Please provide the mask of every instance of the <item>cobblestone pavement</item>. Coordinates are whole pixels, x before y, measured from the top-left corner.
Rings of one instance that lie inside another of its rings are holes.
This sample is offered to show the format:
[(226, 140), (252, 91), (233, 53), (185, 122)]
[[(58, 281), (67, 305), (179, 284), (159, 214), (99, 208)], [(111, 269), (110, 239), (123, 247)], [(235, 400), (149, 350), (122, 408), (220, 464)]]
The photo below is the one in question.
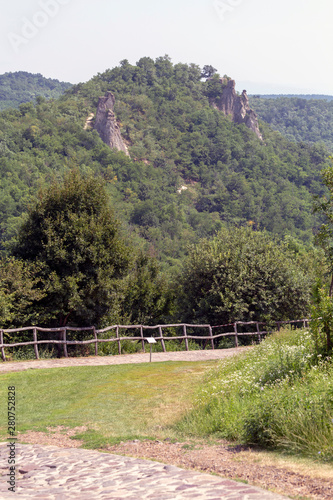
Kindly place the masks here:
[[(128, 354), (112, 356), (97, 356), (85, 357), (36, 360), (26, 361), (20, 361), (0, 362), (0, 372), (18, 371), (30, 369), (50, 368), (70, 366), (93, 366), (138, 363), (150, 362), (150, 353), (137, 353), (135, 354)], [(238, 348), (188, 351), (168, 352), (165, 353), (161, 352), (152, 354), (152, 362), (175, 361), (203, 361), (221, 359), (243, 352), (252, 347), (240, 347)]]
[(70, 499), (91, 500), (118, 499), (137, 500), (141, 499), (154, 500), (181, 500), (185, 499), (212, 500), (282, 500), (286, 497), (241, 483), (219, 477), (192, 471), (183, 470), (177, 467), (146, 460), (108, 454), (90, 450), (59, 448), (53, 446), (25, 445), (17, 443), (16, 448), (15, 493), (8, 490), (9, 471), (8, 460), (9, 450), (8, 443), (0, 443), (0, 469), (1, 475), (0, 498), (6, 500), (15, 498), (47, 500), (63, 500)]

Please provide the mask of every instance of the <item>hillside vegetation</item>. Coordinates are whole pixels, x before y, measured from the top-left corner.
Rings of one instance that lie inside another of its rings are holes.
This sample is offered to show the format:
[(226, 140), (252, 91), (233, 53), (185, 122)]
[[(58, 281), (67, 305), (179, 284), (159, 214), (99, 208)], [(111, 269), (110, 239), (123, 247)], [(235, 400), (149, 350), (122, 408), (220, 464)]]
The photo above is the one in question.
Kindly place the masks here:
[(72, 85), (69, 83), (61, 82), (55, 79), (45, 78), (40, 74), (33, 74), (22, 71), (0, 75), (0, 110), (2, 110), (13, 107), (17, 108), (22, 103), (36, 100), (36, 96), (41, 96), (47, 99), (56, 98), (60, 96), (67, 89)]
[[(260, 127), (265, 141), (258, 140), (254, 133), (243, 125), (236, 125), (227, 117), (209, 105), (210, 85), (202, 80), (200, 68), (196, 65), (172, 64), (168, 57), (160, 57), (155, 61), (144, 57), (134, 66), (124, 61), (117, 67), (96, 76), (89, 82), (74, 86), (57, 100), (21, 104), (18, 110), (11, 109), (0, 113), (0, 166), (1, 178), (0, 201), (0, 227), (2, 244), (13, 236), (23, 214), (41, 186), (48, 185), (54, 176), (60, 180), (66, 170), (78, 165), (81, 171), (101, 175), (107, 183), (108, 192), (118, 216), (131, 231), (150, 245), (168, 266), (176, 264), (184, 255), (186, 244), (214, 234), (219, 228), (237, 225), (250, 225), (256, 229), (264, 229), (281, 237), (288, 233), (306, 242), (311, 242), (318, 223), (318, 217), (312, 214), (312, 194), (321, 195), (324, 191), (319, 172), (327, 163), (328, 152), (323, 145), (294, 144), (263, 123)], [(96, 111), (98, 97), (109, 90), (116, 96), (116, 113), (123, 137), (128, 144), (131, 158), (108, 148), (93, 129), (83, 130), (88, 116)]]
[(257, 113), (260, 119), (269, 124), (274, 130), (278, 131), (288, 139), (297, 142), (308, 142), (313, 143), (320, 142), (326, 145), (330, 152), (333, 152), (333, 97), (329, 101), (325, 99), (306, 99), (299, 96), (292, 97), (282, 96), (274, 98), (260, 98), (253, 96), (250, 101), (252, 106)]
[[(245, 124), (237, 125), (212, 105), (221, 88), (218, 76), (205, 81), (199, 66), (173, 63), (165, 56), (156, 59), (142, 58), (133, 66), (125, 60), (117, 67), (97, 75), (86, 83), (73, 86), (60, 97), (49, 101), (43, 98), (0, 112), (0, 239), (3, 255), (11, 257), (0, 262), (0, 311), (3, 327), (37, 323), (47, 326), (127, 324), (139, 324), (198, 319), (213, 324), (220, 321), (287, 319), (295, 313), (305, 316), (309, 310), (312, 287), (324, 283), (326, 269), (322, 252), (313, 249), (313, 237), (321, 223), (320, 212), (313, 214), (313, 195), (322, 196), (326, 191), (320, 172), (331, 165), (325, 145), (290, 142), (265, 124), (261, 124), (262, 141)], [(129, 149), (130, 157), (107, 146), (87, 121), (96, 110), (99, 98), (108, 91), (115, 95), (115, 111), (121, 133)]]
[(333, 414), (332, 381), (333, 369), (331, 358), (320, 353), (314, 341), (314, 336), (307, 330), (292, 331), (284, 330), (266, 340), (254, 349), (240, 356), (220, 361), (220, 366), (208, 375), (198, 394), (195, 409), (186, 416), (178, 425), (178, 430), (198, 436), (208, 435), (264, 447), (278, 449), (290, 454), (298, 454), (316, 459), (333, 462)]
[(309, 100), (319, 100), (332, 101), (333, 99), (333, 95), (319, 94), (258, 94), (254, 95), (251, 95), (250, 97), (266, 99), (276, 99), (285, 97), (288, 98), (299, 98)]
[[(333, 269), (332, 238), (333, 168), (327, 147), (302, 136), (302, 142), (291, 141), (261, 121), (262, 141), (246, 125), (236, 125), (213, 105), (222, 88), (218, 76), (205, 80), (198, 65), (173, 64), (166, 55), (155, 60), (143, 57), (133, 66), (127, 60), (84, 83), (70, 87), (61, 97), (47, 101), (43, 97), (0, 112), (0, 240), (3, 257), (0, 261), (0, 328), (14, 328), (4, 333), (5, 342), (31, 340), (31, 332), (18, 333), (15, 328), (28, 325), (68, 327), (195, 322), (206, 322), (213, 325), (252, 320), (271, 322), (312, 314), (311, 331), (285, 331), (270, 337), (244, 355), (223, 363), (209, 376), (192, 411), (185, 416), (173, 400), (185, 402), (187, 408), (202, 370), (189, 364), (182, 391), (175, 385), (170, 393), (170, 377), (179, 382), (181, 368), (169, 365), (159, 373), (152, 367), (83, 369), (55, 384), (47, 372), (37, 375), (40, 383), (35, 384), (35, 375), (9, 375), (13, 384), (26, 385), (24, 410), (21, 416), (21, 428), (29, 429), (47, 425), (81, 425), (92, 421), (93, 398), (103, 401), (104, 409), (84, 440), (92, 447), (123, 436), (147, 435), (146, 416), (153, 418), (165, 402), (173, 407), (161, 425), (177, 425), (176, 434), (211, 435), (332, 460), (332, 388), (333, 302), (326, 289), (327, 272)], [(116, 119), (130, 155), (109, 148), (92, 127), (99, 97), (107, 92), (114, 93)], [(295, 113), (295, 125), (306, 135), (311, 116), (305, 113), (308, 101), (299, 100), (300, 114)], [(327, 103), (320, 103), (322, 111), (313, 138), (322, 135)], [(124, 383), (119, 384), (118, 393), (126, 398), (115, 404), (108, 387), (114, 388), (115, 377)], [(89, 347), (70, 346), (69, 355), (90, 354)], [(10, 348), (10, 356), (30, 357), (32, 350)], [(318, 232), (327, 256), (313, 246), (314, 234)], [(101, 430), (112, 425), (115, 414), (121, 417), (112, 435)], [(70, 330), (70, 340), (83, 340), (85, 333)], [(36, 400), (36, 386), (43, 401), (43, 409), (30, 404)], [(44, 344), (43, 357), (55, 357), (55, 350)], [(126, 386), (135, 374), (136, 386), (128, 397)], [(129, 418), (128, 404), (145, 419)], [(75, 409), (78, 384), (84, 397)], [(313, 196), (317, 194), (317, 213), (313, 213)], [(147, 391), (147, 376), (156, 387)], [(126, 339), (128, 350), (139, 347)], [(148, 394), (152, 411), (145, 413)], [(112, 354), (111, 347), (105, 344), (103, 353)], [(227, 347), (226, 338), (215, 347)], [(241, 342), (248, 345), (250, 338), (243, 336)], [(176, 337), (176, 327), (167, 332)], [(306, 125), (298, 125), (303, 115)]]

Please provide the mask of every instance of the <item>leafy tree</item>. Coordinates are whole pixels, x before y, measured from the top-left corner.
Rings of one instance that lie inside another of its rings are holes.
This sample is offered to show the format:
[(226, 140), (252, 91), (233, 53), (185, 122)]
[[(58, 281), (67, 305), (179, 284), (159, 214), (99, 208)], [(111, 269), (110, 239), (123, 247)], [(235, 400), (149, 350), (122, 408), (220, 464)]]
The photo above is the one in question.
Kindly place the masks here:
[(205, 94), (208, 98), (213, 100), (217, 99), (222, 96), (223, 90), (225, 88), (225, 84), (222, 84), (220, 76), (218, 74), (214, 74), (214, 76), (209, 79), (205, 82), (205, 91), (204, 89)]
[[(288, 96), (277, 96), (270, 98), (256, 98), (254, 96), (250, 98), (250, 105), (254, 108), (260, 119), (270, 124), (273, 129), (278, 131), (290, 140), (297, 142), (304, 141), (315, 143), (324, 143), (331, 153), (333, 150), (333, 102), (328, 95), (327, 99), (310, 99)], [(320, 148), (320, 144), (317, 145), (319, 156), (321, 153)]]
[(316, 236), (317, 243), (324, 249), (330, 270), (331, 274), (331, 281), (329, 295), (331, 298), (333, 294), (333, 157), (330, 157), (331, 161), (331, 165), (330, 165), (322, 171), (322, 175), (324, 183), (328, 189), (328, 195), (320, 198), (316, 196), (314, 210), (320, 213), (324, 216), (325, 220)]
[(280, 320), (301, 317), (309, 312), (311, 289), (311, 282), (293, 260), (291, 254), (285, 245), (277, 243), (266, 232), (258, 232), (245, 228), (221, 230), (213, 240), (204, 239), (196, 246), (192, 246), (180, 279), (181, 285), (180, 300), (183, 313), (183, 320), (194, 322), (206, 322), (215, 325), (241, 320), (245, 321), (256, 320)]
[(202, 70), (201, 74), (201, 78), (209, 78), (213, 76), (217, 71), (213, 66), (209, 65), (205, 65)]
[(40, 263), (42, 267), (38, 274), (41, 289), (45, 291), (45, 296), (34, 303), (40, 312), (41, 322), (50, 326), (55, 325), (63, 326), (67, 324), (84, 325), (98, 324), (107, 311), (118, 304), (121, 284), (121, 279), (128, 270), (130, 263), (130, 251), (119, 231), (119, 226), (108, 203), (108, 197), (102, 182), (94, 177), (81, 175), (78, 170), (73, 170), (65, 176), (63, 183), (53, 182), (50, 187), (41, 193), (36, 204), (30, 211), (19, 232), (17, 241), (13, 248), (13, 255), (27, 262)]
[(20, 327), (26, 324), (37, 324), (39, 317), (39, 312), (34, 308), (34, 304), (44, 297), (44, 292), (40, 286), (40, 279), (38, 275), (40, 271), (40, 266), (35, 265), (18, 260), (12, 257), (8, 258), (4, 258), (0, 260), (0, 314), (1, 328), (11, 328)]
[(160, 272), (160, 266), (157, 259), (147, 253), (140, 251), (133, 267), (126, 279), (126, 291), (124, 296), (123, 309), (125, 315), (128, 321), (133, 324), (143, 324), (150, 325), (165, 321), (169, 316), (172, 310), (173, 304), (173, 293), (169, 285), (166, 275)]

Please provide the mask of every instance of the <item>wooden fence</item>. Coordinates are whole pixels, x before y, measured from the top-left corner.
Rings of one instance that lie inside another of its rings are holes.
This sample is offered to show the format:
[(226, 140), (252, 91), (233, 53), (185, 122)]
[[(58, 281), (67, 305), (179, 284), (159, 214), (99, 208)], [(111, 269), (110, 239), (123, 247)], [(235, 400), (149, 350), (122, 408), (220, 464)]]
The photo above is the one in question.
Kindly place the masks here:
[[(98, 331), (95, 327), (77, 328), (73, 327), (53, 328), (48, 329), (35, 326), (16, 329), (8, 329), (0, 330), (0, 347), (2, 360), (6, 361), (5, 349), (9, 348), (27, 346), (33, 345), (36, 359), (39, 359), (39, 351), (38, 346), (44, 344), (63, 345), (63, 355), (68, 358), (68, 351), (67, 346), (74, 345), (86, 345), (95, 344), (95, 355), (98, 356), (98, 347), (99, 343), (112, 342), (118, 342), (118, 353), (121, 354), (121, 341), (126, 340), (137, 341), (141, 341), (142, 345), (142, 349), (145, 353), (145, 339), (149, 336), (153, 336), (156, 340), (161, 342), (163, 352), (166, 352), (165, 341), (172, 340), (176, 340), (185, 341), (185, 347), (187, 352), (189, 349), (189, 339), (205, 341), (205, 348), (207, 342), (211, 344), (211, 348), (215, 349), (214, 341), (223, 337), (234, 337), (236, 348), (239, 344), (238, 339), (242, 336), (256, 336), (260, 342), (263, 336), (272, 332), (260, 328), (267, 323), (253, 321), (249, 322), (239, 322), (216, 326), (191, 324), (175, 324), (148, 326), (140, 325), (114, 325)], [(33, 340), (29, 342), (9, 343), (4, 343), (4, 333), (13, 333), (26, 332), (31, 330), (33, 335)], [(70, 331), (81, 332), (92, 332), (92, 339), (80, 341), (78, 340), (68, 340), (67, 335)], [(277, 329), (280, 330), (281, 326), (287, 324), (300, 324), (306, 328), (309, 323), (309, 319), (296, 320), (275, 322)], [(171, 336), (163, 334), (163, 329), (167, 328), (182, 328), (182, 335)], [(121, 329), (129, 330), (134, 329), (140, 330), (140, 336), (120, 336)], [(48, 334), (57, 334), (58, 340), (52, 339), (38, 340), (38, 332), (42, 332)], [(208, 335), (195, 335), (187, 333), (189, 329), (203, 329), (208, 331)], [(115, 335), (111, 336), (107, 335), (107, 338), (99, 338), (99, 335), (106, 334), (114, 330)], [(213, 334), (213, 330), (230, 329), (231, 331)], [(240, 331), (249, 326), (255, 330), (248, 332)], [(156, 334), (144, 335), (145, 331), (151, 331), (157, 330)]]

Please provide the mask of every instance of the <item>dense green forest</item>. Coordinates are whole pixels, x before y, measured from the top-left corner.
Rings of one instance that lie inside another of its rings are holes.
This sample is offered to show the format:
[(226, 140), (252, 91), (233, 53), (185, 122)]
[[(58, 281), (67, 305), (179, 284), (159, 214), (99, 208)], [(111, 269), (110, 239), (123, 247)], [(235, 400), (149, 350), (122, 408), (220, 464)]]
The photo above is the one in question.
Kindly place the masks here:
[[(328, 152), (323, 145), (296, 144), (284, 138), (265, 124), (260, 124), (264, 141), (258, 140), (254, 133), (243, 125), (237, 125), (209, 104), (209, 84), (202, 80), (200, 68), (196, 65), (172, 64), (168, 57), (161, 57), (155, 60), (143, 58), (134, 66), (124, 61), (117, 67), (96, 76), (87, 83), (73, 86), (59, 99), (48, 101), (39, 98), (38, 102), (21, 104), (18, 110), (4, 110), (0, 116), (0, 156), (1, 179), (0, 202), (0, 225), (2, 244), (15, 234), (16, 226), (40, 187), (50, 182), (53, 176), (61, 179), (65, 171), (77, 164), (82, 171), (102, 175), (106, 181), (109, 194), (119, 216), (135, 237), (141, 237), (168, 266), (176, 264), (186, 251), (186, 244), (214, 234), (218, 229), (235, 225), (249, 225), (257, 229), (265, 229), (282, 237), (288, 233), (305, 242), (311, 242), (318, 223), (318, 217), (312, 214), (312, 199), (314, 194), (321, 195), (324, 191), (319, 171), (327, 164)], [(108, 90), (112, 91), (116, 98), (116, 113), (124, 139), (129, 147), (131, 159), (120, 153), (109, 149), (101, 140), (95, 131), (83, 129), (89, 113), (95, 112), (99, 96)]]
[(13, 107), (17, 108), (22, 103), (35, 100), (38, 95), (49, 99), (58, 97), (67, 89), (72, 85), (69, 83), (61, 82), (55, 79), (45, 78), (40, 74), (33, 74), (22, 71), (19, 72), (7, 73), (0, 75), (0, 110), (2, 110)]
[[(134, 66), (123, 60), (119, 66), (99, 74), (86, 83), (74, 85), (56, 98), (46, 94), (0, 112), (0, 327), (6, 345), (32, 340), (31, 326), (58, 327), (57, 339), (68, 333), (70, 357), (95, 354), (94, 344), (77, 345), (74, 341), (91, 339), (92, 333), (77, 328), (91, 326), (103, 328), (110, 325), (162, 325), (186, 322), (196, 324), (195, 339), (190, 341), (190, 348), (204, 348), (202, 323), (209, 324), (223, 331), (223, 325), (239, 321), (264, 321), (268, 330), (278, 321), (313, 317), (309, 329), (280, 331), (243, 356), (228, 360), (207, 379), (192, 411), (177, 426), (195, 436), (215, 435), (224, 438), (300, 452), (326, 460), (332, 458), (332, 385), (331, 366), (333, 342), (333, 299), (328, 293), (328, 276), (333, 290), (333, 159), (330, 155), (331, 135), (323, 135), (332, 110), (328, 102), (297, 99), (269, 101), (254, 98), (257, 113), (272, 112), (272, 126), (260, 121), (261, 138), (243, 124), (239, 126), (213, 106), (223, 87), (217, 74), (211, 79), (195, 64), (173, 64), (166, 55), (155, 60), (145, 57)], [(115, 116), (130, 155), (108, 148), (91, 124), (99, 99), (109, 90), (116, 96)], [(50, 344), (50, 331), (38, 332), (40, 358), (61, 357), (61, 344)], [(36, 354), (32, 345), (25, 347), (6, 346), (7, 359), (29, 359)], [(142, 350), (141, 341), (120, 338), (122, 353)], [(169, 349), (182, 349), (177, 326), (162, 328), (172, 337)], [(118, 344), (107, 341), (100, 345), (103, 355), (114, 354)], [(212, 341), (215, 348), (231, 347), (230, 339), (226, 336)], [(250, 345), (251, 337), (239, 331), (239, 345)], [(273, 130), (273, 116), (280, 116), (281, 133)], [(121, 335), (133, 335), (133, 331), (123, 326)], [(31, 328), (17, 332), (23, 325)]]
[(253, 98), (251, 97), (257, 98), (268, 99), (289, 98), (299, 98), (309, 100), (322, 100), (331, 101), (333, 100), (333, 96), (331, 95), (319, 94), (254, 94), (256, 95), (251, 95), (248, 97)]
[(305, 141), (312, 143), (320, 142), (325, 144), (329, 151), (333, 153), (333, 96), (331, 100), (321, 99), (306, 99), (300, 96), (294, 97), (280, 96), (276, 98), (265, 98), (253, 96), (250, 100), (251, 105), (258, 115), (259, 118), (267, 123), (275, 130), (279, 131), (288, 139), (297, 142)]
[[(31, 321), (47, 324), (65, 324), (70, 316), (77, 325), (89, 320), (91, 307), (83, 304), (84, 297), (102, 296), (110, 304), (115, 304), (112, 311), (105, 311), (95, 320), (99, 325), (109, 321), (145, 321), (190, 319), (192, 312), (188, 304), (181, 310), (177, 309), (182, 293), (178, 285), (185, 282), (186, 269), (191, 269), (191, 261), (184, 268), (184, 260), (196, 254), (194, 250), (202, 238), (210, 240), (218, 234), (227, 241), (234, 228), (247, 228), (249, 236), (244, 245), (244, 257), (248, 262), (261, 240), (250, 239), (250, 233), (268, 232), (267, 246), (278, 245), (274, 238), (283, 240), (283, 248), (267, 254), (267, 259), (277, 260), (266, 269), (279, 269), (278, 259), (295, 263), (290, 291), (305, 281), (304, 273), (311, 272), (302, 307), (304, 313), (308, 310), (311, 286), (325, 273), (321, 255), (313, 249), (314, 236), (321, 224), (320, 214), (313, 213), (313, 195), (322, 196), (327, 190), (322, 181), (321, 170), (330, 166), (329, 153), (325, 145), (290, 141), (261, 121), (262, 142), (246, 125), (238, 125), (212, 106), (212, 99), (219, 94), (218, 77), (206, 81), (199, 66), (192, 64), (173, 64), (167, 55), (156, 59), (142, 58), (134, 66), (124, 59), (118, 66), (95, 76), (89, 82), (71, 86), (60, 98), (48, 100), (40, 96), (34, 101), (0, 112), (0, 242), (3, 255), (14, 255), (19, 261), (6, 260), (0, 265), (4, 289), (0, 289), (0, 310), (8, 325), (14, 317), (22, 324)], [(53, 186), (49, 194), (48, 185), (60, 186), (70, 171), (77, 171), (88, 179), (103, 179), (105, 195), (120, 226), (119, 240), (128, 248), (133, 246), (128, 263), (112, 285), (106, 276), (113, 276), (105, 259), (105, 277), (97, 264), (96, 277), (91, 283), (84, 270), (95, 267), (82, 262), (96, 262), (96, 249), (101, 243), (91, 243), (91, 255), (79, 253), (74, 244), (92, 238), (87, 219), (95, 213), (90, 200), (82, 214), (74, 212), (61, 215), (65, 203), (58, 204), (60, 221), (42, 203), (57, 190)], [(85, 126), (90, 115), (96, 112), (98, 100), (107, 91), (112, 91), (116, 98), (115, 111), (122, 136), (129, 150), (130, 157), (107, 146), (93, 129)], [(227, 307), (226, 320), (253, 318), (255, 310), (246, 304), (254, 290), (250, 285), (247, 299), (239, 298), (240, 307), (237, 319)], [(216, 264), (221, 274), (233, 245), (230, 250), (223, 246), (220, 254), (207, 261)], [(221, 308), (218, 295), (213, 314), (204, 312), (203, 316), (214, 321)], [(237, 268), (240, 254), (235, 254), (234, 273), (245, 273), (252, 267)], [(67, 275), (53, 258), (58, 247), (57, 258), (69, 265)], [(45, 298), (45, 289), (57, 291), (57, 300)], [(59, 233), (61, 216), (69, 226), (64, 235)], [(261, 317), (275, 317), (278, 313), (264, 308)], [(78, 235), (72, 240), (65, 244), (69, 232)], [(100, 289), (89, 288), (92, 282), (100, 283)], [(45, 301), (57, 309), (48, 312)], [(41, 247), (30, 255), (40, 238)], [(267, 287), (274, 291), (275, 284), (268, 283)], [(173, 276), (172, 287), (166, 273)], [(230, 301), (236, 292), (231, 290)], [(266, 259), (264, 250), (261, 259)]]

